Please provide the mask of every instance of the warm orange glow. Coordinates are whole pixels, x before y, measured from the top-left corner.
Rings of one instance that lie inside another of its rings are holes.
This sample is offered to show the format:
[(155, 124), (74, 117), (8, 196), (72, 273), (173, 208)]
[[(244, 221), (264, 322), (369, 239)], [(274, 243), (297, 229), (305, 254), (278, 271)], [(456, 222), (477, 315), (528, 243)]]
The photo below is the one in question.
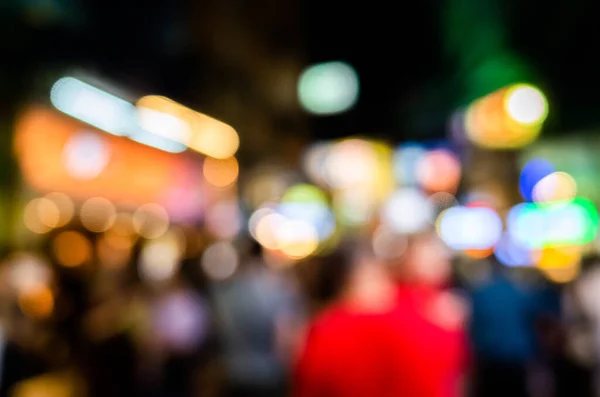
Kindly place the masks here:
[(87, 238), (80, 233), (75, 231), (65, 231), (56, 236), (52, 243), (53, 252), (60, 265), (67, 267), (78, 267), (91, 259), (92, 251), (91, 244)]
[(47, 318), (52, 313), (54, 306), (54, 298), (52, 292), (48, 286), (40, 286), (36, 288), (22, 293), (18, 297), (19, 306), (22, 312), (29, 317), (40, 319)]
[[(149, 202), (159, 202), (174, 210), (191, 206), (186, 202), (195, 200), (202, 185), (202, 177), (195, 162), (182, 154), (172, 154), (141, 145), (135, 142), (103, 133), (72, 119), (45, 108), (35, 107), (23, 113), (17, 123), (15, 135), (15, 150), (24, 179), (35, 189), (46, 192), (59, 191), (78, 199), (99, 196), (103, 196), (117, 204), (138, 205)], [(109, 153), (108, 161), (97, 176), (83, 180), (74, 178), (66, 169), (63, 159), (63, 149), (75, 135), (84, 130), (90, 132), (96, 132)]]
[(203, 174), (206, 180), (213, 186), (221, 188), (232, 185), (238, 179), (239, 167), (237, 160), (233, 157), (221, 160), (208, 157), (204, 160), (203, 169)]
[(141, 108), (145, 108), (168, 114), (175, 117), (187, 123), (190, 127), (192, 134), (186, 141), (182, 142), (194, 150), (214, 158), (225, 159), (234, 155), (237, 151), (239, 147), (239, 138), (235, 130), (227, 124), (206, 115), (192, 110), (165, 97), (153, 95), (142, 97), (136, 105)]
[(488, 249), (473, 249), (464, 251), (464, 254), (469, 257), (475, 259), (481, 259), (486, 258), (492, 255), (494, 251), (493, 247)]
[(510, 86), (496, 91), (478, 100), (471, 104), (466, 114), (466, 131), (470, 140), (477, 145), (485, 148), (502, 149), (509, 149), (522, 147), (530, 143), (537, 138), (541, 130), (541, 124), (520, 124), (508, 115), (505, 108), (506, 102), (506, 96), (510, 89)]
[(121, 268), (127, 265), (131, 255), (131, 248), (133, 244), (131, 237), (127, 237), (110, 230), (102, 235), (97, 242), (97, 254), (99, 259), (102, 264), (109, 268)]

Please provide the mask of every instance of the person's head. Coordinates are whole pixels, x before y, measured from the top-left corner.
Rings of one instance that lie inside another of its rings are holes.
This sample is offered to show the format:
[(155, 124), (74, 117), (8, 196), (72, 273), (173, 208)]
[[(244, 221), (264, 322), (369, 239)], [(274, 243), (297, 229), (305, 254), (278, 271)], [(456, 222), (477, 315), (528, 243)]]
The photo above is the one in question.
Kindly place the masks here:
[(338, 297), (349, 282), (355, 268), (362, 261), (364, 256), (361, 244), (354, 240), (347, 240), (341, 244), (336, 250), (318, 259), (315, 264), (318, 268), (313, 289), (316, 299), (322, 302), (330, 301)]
[(401, 281), (411, 283), (433, 285), (437, 285), (442, 284), (448, 281), (451, 273), (451, 259), (447, 248), (434, 232), (425, 232), (408, 236), (407, 247), (403, 255), (398, 259), (389, 264), (393, 274), (397, 278)]

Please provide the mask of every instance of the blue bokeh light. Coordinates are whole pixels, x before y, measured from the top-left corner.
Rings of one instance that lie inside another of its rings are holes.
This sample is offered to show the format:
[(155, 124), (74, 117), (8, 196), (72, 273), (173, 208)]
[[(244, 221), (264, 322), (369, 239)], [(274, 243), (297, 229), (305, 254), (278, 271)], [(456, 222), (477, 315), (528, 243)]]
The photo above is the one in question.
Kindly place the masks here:
[(529, 161), (523, 168), (520, 177), (519, 184), (520, 192), (524, 199), (529, 202), (533, 201), (533, 189), (538, 182), (545, 177), (555, 172), (554, 166), (548, 161), (544, 159), (540, 159), (536, 158)]

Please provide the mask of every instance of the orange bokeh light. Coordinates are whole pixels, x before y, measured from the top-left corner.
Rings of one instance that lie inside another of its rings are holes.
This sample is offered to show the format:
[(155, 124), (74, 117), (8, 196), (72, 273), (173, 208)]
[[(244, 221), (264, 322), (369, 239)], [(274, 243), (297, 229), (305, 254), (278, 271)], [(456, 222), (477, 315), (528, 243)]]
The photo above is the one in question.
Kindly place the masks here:
[[(59, 191), (77, 199), (83, 199), (96, 196), (103, 196), (118, 205), (141, 205), (148, 202), (164, 203), (168, 210), (189, 207), (188, 201), (194, 201), (194, 205), (199, 211), (196, 198), (204, 192), (201, 173), (196, 162), (185, 155), (168, 153), (136, 143), (132, 141), (103, 133), (75, 120), (42, 107), (34, 107), (23, 113), (17, 122), (14, 147), (23, 176), (27, 183), (37, 190), (45, 192)], [(81, 180), (70, 174), (63, 161), (63, 150), (72, 138), (82, 131), (92, 134), (96, 133), (108, 153), (109, 158), (102, 170), (92, 178)]]
[(239, 166), (237, 160), (233, 157), (221, 160), (208, 157), (204, 160), (203, 169), (203, 174), (206, 180), (213, 186), (221, 188), (232, 185), (237, 180), (239, 172)]

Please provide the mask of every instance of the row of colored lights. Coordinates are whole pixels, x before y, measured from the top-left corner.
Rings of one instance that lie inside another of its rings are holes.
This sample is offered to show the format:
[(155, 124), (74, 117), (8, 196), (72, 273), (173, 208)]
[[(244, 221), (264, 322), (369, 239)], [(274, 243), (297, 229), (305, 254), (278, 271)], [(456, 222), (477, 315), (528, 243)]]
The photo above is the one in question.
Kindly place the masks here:
[(72, 77), (65, 77), (58, 80), (52, 87), (50, 98), (51, 102), (56, 109), (70, 116), (94, 127), (114, 135), (123, 136), (140, 143), (170, 152), (181, 152), (189, 148), (212, 158), (225, 159), (234, 156), (239, 146), (239, 137), (232, 127), (207, 115), (195, 111), (165, 97), (153, 95), (141, 97), (135, 104), (76, 78)]

